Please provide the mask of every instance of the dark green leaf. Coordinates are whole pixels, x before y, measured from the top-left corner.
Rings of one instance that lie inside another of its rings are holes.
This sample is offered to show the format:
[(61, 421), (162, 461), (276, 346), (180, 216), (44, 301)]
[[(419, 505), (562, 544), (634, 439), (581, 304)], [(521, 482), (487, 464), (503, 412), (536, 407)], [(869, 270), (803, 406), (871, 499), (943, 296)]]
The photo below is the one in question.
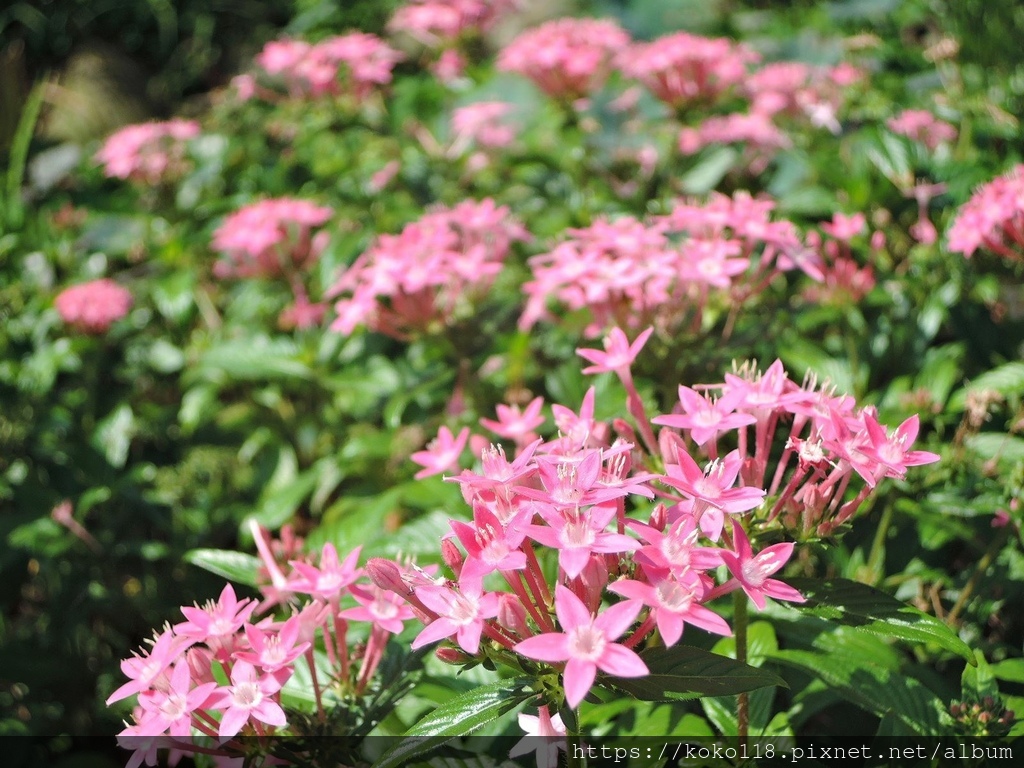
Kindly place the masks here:
[(837, 623), (855, 627), (863, 631), (882, 637), (921, 643), (933, 643), (964, 658), (971, 664), (975, 663), (973, 651), (948, 626), (938, 619), (901, 602), (881, 591), (860, 583), (843, 579), (824, 581), (809, 579), (791, 579), (789, 583), (804, 595), (808, 602), (793, 607), (798, 611)]
[(467, 735), (517, 707), (536, 693), (524, 687), (529, 682), (524, 679), (515, 679), (480, 687), (460, 696), (439, 707), (418, 722), (405, 734), (406, 738), (390, 749), (374, 764), (374, 768), (390, 768), (404, 764), (413, 758), (427, 753), (459, 736)]
[(647, 676), (638, 678), (603, 677), (603, 681), (641, 700), (665, 701), (708, 696), (732, 695), (769, 686), (786, 686), (786, 682), (774, 674), (708, 651), (690, 646), (675, 646), (670, 648), (651, 649), (641, 654), (651, 673)]

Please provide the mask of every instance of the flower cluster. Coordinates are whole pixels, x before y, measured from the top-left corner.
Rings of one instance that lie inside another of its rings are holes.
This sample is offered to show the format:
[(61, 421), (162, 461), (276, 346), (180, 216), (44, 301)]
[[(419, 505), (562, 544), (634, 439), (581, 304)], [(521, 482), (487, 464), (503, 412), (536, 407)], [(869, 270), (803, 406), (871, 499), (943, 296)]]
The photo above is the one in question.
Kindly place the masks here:
[(383, 235), (342, 274), (327, 294), (332, 297), (343, 296), (335, 305), (337, 317), (331, 328), (347, 335), (360, 325), (399, 338), (448, 324), (490, 286), (501, 269), (513, 242), (528, 239), (528, 233), (511, 217), (508, 209), (486, 199), (479, 202), (467, 200), (453, 207), (435, 210), (408, 225), (398, 235)]
[[(366, 570), (375, 584), (406, 601), (426, 625), (413, 642), (413, 649), (444, 640), (472, 657), (503, 661), (543, 675), (560, 673), (566, 704), (575, 708), (586, 697), (601, 672), (614, 677), (640, 677), (649, 672), (636, 648), (678, 644), (687, 624), (724, 636), (731, 628), (709, 605), (724, 594), (742, 590), (760, 610), (768, 598), (799, 602), (804, 598), (776, 576), (793, 554), (793, 541), (755, 547), (754, 541), (787, 533), (799, 538), (828, 535), (850, 519), (883, 477), (902, 477), (908, 467), (937, 461), (937, 455), (910, 449), (919, 428), (916, 416), (889, 432), (870, 408), (857, 409), (852, 398), (791, 381), (778, 360), (763, 372), (748, 364), (712, 386), (679, 387), (679, 402), (673, 412), (649, 419), (629, 369), (652, 332), (650, 328), (631, 343), (618, 327), (605, 338), (604, 350), (577, 350), (592, 364), (585, 373), (615, 372), (626, 389), (635, 428), (620, 418), (606, 424), (595, 420), (595, 390), (591, 387), (578, 412), (561, 405), (551, 406), (558, 437), (517, 440), (517, 453), (511, 460), (495, 445), (482, 451), (479, 468), (452, 476), (472, 512), (472, 521), (451, 520), (451, 537), (442, 543), (442, 557), (454, 575), (449, 580), (429, 578), (392, 560), (370, 559)], [(500, 437), (508, 435), (513, 419), (482, 423)], [(448, 466), (453, 455), (450, 440), (434, 449)], [(538, 409), (529, 422), (532, 430), (544, 421)], [(503, 589), (489, 589), (494, 573), (503, 581)], [(729, 576), (716, 582), (721, 565)]]
[(347, 96), (361, 103), (380, 87), (391, 82), (393, 67), (402, 59), (402, 55), (373, 34), (354, 32), (344, 35), (331, 37), (314, 44), (296, 40), (280, 40), (268, 42), (256, 59), (258, 66), (268, 75), (282, 80), (289, 94), (294, 97)]
[(501, 18), (519, 6), (519, 0), (412, 0), (396, 10), (388, 24), (389, 32), (404, 33), (430, 48), (439, 48), (453, 45), (460, 37), (488, 32)]
[(706, 146), (718, 144), (745, 144), (750, 154), (747, 165), (754, 174), (764, 170), (767, 163), (778, 150), (792, 146), (789, 137), (774, 124), (770, 118), (762, 113), (752, 112), (748, 113), (734, 113), (722, 116), (708, 118), (695, 128), (685, 128), (681, 130), (678, 140), (680, 152), (684, 154), (692, 154)]
[(630, 39), (627, 33), (611, 20), (566, 18), (549, 22), (523, 32), (500, 52), (496, 66), (501, 70), (518, 73), (528, 78), (549, 96), (570, 103), (591, 95), (603, 85), (612, 68), (615, 58), (628, 46)]
[(515, 128), (504, 120), (513, 107), (510, 103), (499, 101), (488, 101), (474, 103), (455, 109), (452, 114), (451, 121), (452, 140), (450, 154), (454, 156), (461, 156), (469, 147), (476, 146), (485, 150), (499, 149), (508, 146), (514, 141), (516, 133)]
[[(319, 717), (323, 719), (326, 693), (360, 696), (372, 682), (390, 636), (399, 633), (413, 612), (395, 596), (360, 580), (364, 573), (357, 566), (359, 548), (341, 560), (334, 546), (326, 543), (316, 557), (299, 555), (301, 543), (286, 530), (281, 542), (274, 542), (254, 522), (251, 527), (264, 567), (263, 600), (239, 599), (231, 585), (226, 585), (217, 601), (181, 609), (185, 621), (167, 627), (153, 638), (150, 647), (123, 661), (120, 668), (128, 680), (109, 696), (107, 705), (137, 695), (132, 723), (119, 735), (137, 752), (135, 765), (145, 758), (150, 765), (155, 747), (172, 747), (186, 752), (196, 744), (190, 738), (200, 735), (217, 737), (215, 753), (225, 755), (244, 753), (244, 746), (231, 740), (237, 736), (273, 734), (288, 725), (281, 692), (299, 666), (311, 679)], [(319, 679), (314, 652), (318, 636), (332, 670), (329, 679)], [(359, 644), (349, 643), (349, 622), (365, 622), (370, 626), (367, 639)], [(288, 604), (288, 617), (278, 618), (269, 609)], [(281, 558), (289, 560), (287, 576)]]
[(943, 144), (950, 143), (956, 139), (957, 131), (954, 126), (936, 117), (930, 112), (926, 110), (906, 110), (886, 122), (888, 128), (895, 133), (905, 136), (933, 151)]
[(152, 122), (126, 126), (108, 137), (95, 157), (102, 164), (107, 177), (125, 179), (142, 184), (155, 185), (181, 176), (187, 168), (186, 142), (198, 136), (201, 130), (197, 122), (177, 119), (164, 122)]
[(742, 82), (741, 91), (750, 100), (751, 112), (771, 117), (782, 115), (807, 118), (814, 125), (838, 132), (839, 126), (836, 116), (843, 103), (845, 90), (862, 78), (861, 71), (849, 64), (841, 64), (832, 68), (813, 67), (802, 62), (776, 62), (767, 64), (753, 72)]
[(777, 271), (800, 267), (820, 280), (819, 259), (803, 246), (795, 228), (789, 221), (771, 221), (772, 202), (740, 193), (732, 197), (716, 194), (706, 203), (678, 202), (669, 214), (648, 224), (626, 216), (614, 221), (598, 220), (588, 228), (569, 230), (568, 238), (549, 252), (530, 258), (533, 278), (522, 287), (528, 299), (519, 323), (523, 329), (548, 316), (548, 304), (553, 300), (571, 311), (588, 310), (593, 320), (586, 333), (592, 336), (612, 324), (636, 329), (652, 323), (663, 329), (677, 328), (689, 312), (700, 314), (714, 291), (726, 294), (739, 303), (759, 293)]
[(314, 234), (314, 229), (320, 227), (330, 219), (333, 210), (308, 201), (288, 198), (280, 198), (261, 201), (244, 207), (226, 217), (213, 234), (212, 247), (224, 257), (214, 268), (216, 276), (246, 278), (250, 277), (271, 278), (291, 275), (315, 262), (326, 243), (326, 233)]
[(619, 57), (618, 65), (624, 74), (641, 82), (659, 99), (676, 110), (698, 103), (714, 103), (740, 83), (747, 77), (749, 65), (758, 61), (760, 56), (746, 47), (723, 38), (708, 38), (681, 32), (659, 38), (649, 43), (636, 43)]
[(1024, 165), (1018, 165), (1008, 173), (982, 186), (961, 208), (948, 233), (948, 246), (950, 251), (960, 253), (969, 258), (978, 249), (988, 250), (1013, 261), (1024, 261)]
[(55, 306), (62, 320), (73, 329), (86, 334), (101, 334), (106, 332), (112, 324), (126, 316), (133, 303), (131, 292), (109, 279), (99, 279), (66, 288), (55, 298)]

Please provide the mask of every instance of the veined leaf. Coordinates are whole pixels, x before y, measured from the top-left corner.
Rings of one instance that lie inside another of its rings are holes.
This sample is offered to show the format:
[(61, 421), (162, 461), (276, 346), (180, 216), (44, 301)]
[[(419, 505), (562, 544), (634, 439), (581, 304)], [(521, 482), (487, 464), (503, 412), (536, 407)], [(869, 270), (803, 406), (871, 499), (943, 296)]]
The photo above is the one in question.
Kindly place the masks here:
[(851, 663), (844, 655), (840, 646), (827, 653), (797, 650), (780, 650), (771, 654), (775, 660), (801, 669), (822, 680), (858, 706), (881, 718), (896, 718), (902, 726), (920, 735), (940, 735), (948, 725), (943, 704), (932, 692), (916, 680), (904, 676), (897, 672), (860, 661)]
[(854, 627), (877, 636), (921, 643), (933, 643), (964, 658), (972, 665), (976, 663), (973, 651), (942, 621), (869, 586), (845, 579), (821, 580), (793, 578), (788, 582), (804, 595), (807, 603), (792, 606), (800, 612), (838, 623)]
[(689, 646), (675, 646), (670, 648), (651, 649), (640, 654), (651, 672), (648, 676), (637, 678), (603, 677), (604, 682), (639, 699), (657, 701), (667, 701), (708, 696), (732, 695), (770, 686), (786, 686), (785, 681), (775, 674), (702, 649)]
[(480, 687), (451, 700), (446, 704), (436, 709), (422, 719), (407, 732), (404, 739), (386, 752), (374, 764), (374, 768), (392, 768), (404, 764), (413, 758), (431, 751), (458, 737), (467, 735), (517, 707), (529, 698), (536, 695), (534, 691), (525, 688), (528, 680), (521, 678)]
[(257, 582), (257, 574), (261, 563), (257, 557), (244, 553), (226, 550), (210, 549), (194, 549), (185, 554), (184, 559), (188, 562), (237, 583), (256, 586)]
[(1010, 362), (986, 372), (974, 379), (964, 388), (954, 393), (949, 404), (950, 410), (961, 410), (965, 407), (967, 396), (970, 391), (993, 390), (1005, 396), (1024, 395), (1024, 362)]

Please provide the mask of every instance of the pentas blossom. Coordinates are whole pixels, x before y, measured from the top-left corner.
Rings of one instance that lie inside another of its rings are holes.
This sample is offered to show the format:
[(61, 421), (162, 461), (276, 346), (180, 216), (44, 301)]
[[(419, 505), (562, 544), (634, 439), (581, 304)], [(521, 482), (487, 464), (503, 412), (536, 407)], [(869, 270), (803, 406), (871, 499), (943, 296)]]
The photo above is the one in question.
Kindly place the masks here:
[(404, 56), (373, 34), (355, 32), (328, 38), (314, 44), (293, 40), (270, 41), (256, 58), (257, 65), (268, 75), (282, 81), (290, 96), (305, 98), (319, 98), (329, 96), (345, 96), (360, 104), (381, 87), (391, 82), (393, 68)]
[(453, 45), (461, 38), (487, 32), (501, 19), (520, 5), (520, 0), (412, 0), (396, 10), (387, 25), (390, 32), (407, 34), (428, 47), (435, 48)]
[(529, 235), (510, 215), (508, 209), (486, 199), (479, 202), (467, 200), (453, 207), (434, 210), (406, 226), (398, 235), (381, 235), (338, 279), (327, 295), (341, 298), (334, 304), (337, 316), (331, 328), (347, 335), (363, 324), (373, 330), (403, 339), (417, 332), (437, 330), (469, 310), (474, 300), (484, 294), (501, 270), (513, 242), (527, 240)]
[(494, 593), (484, 593), (479, 579), (466, 579), (461, 582), (458, 590), (447, 587), (424, 586), (415, 590), (415, 597), (438, 617), (423, 629), (413, 642), (411, 648), (416, 649), (433, 642), (455, 635), (459, 646), (469, 654), (477, 654), (486, 620), (496, 617), (498, 610), (498, 595)]
[(612, 606), (596, 617), (592, 616), (584, 603), (567, 588), (559, 585), (555, 594), (555, 610), (564, 632), (541, 634), (518, 643), (514, 650), (527, 658), (550, 662), (565, 662), (564, 679), (566, 702), (572, 707), (578, 706), (592, 686), (598, 670), (620, 677), (640, 677), (649, 673), (646, 665), (634, 651), (614, 641), (630, 627), (640, 610), (640, 604), (629, 601)]
[(792, 556), (794, 544), (790, 542), (773, 545), (754, 555), (748, 538), (741, 525), (734, 521), (732, 529), (734, 551), (725, 550), (721, 553), (723, 561), (733, 576), (733, 580), (723, 585), (722, 592), (727, 591), (733, 582), (738, 584), (759, 609), (765, 609), (767, 596), (782, 601), (802, 603), (806, 600), (797, 590), (781, 581), (769, 577), (779, 571)]
[(676, 110), (698, 103), (713, 103), (745, 79), (748, 73), (749, 65), (758, 61), (759, 56), (747, 47), (722, 38), (707, 38), (682, 32), (659, 38), (649, 43), (636, 43), (618, 57), (617, 64), (624, 74), (640, 81), (659, 99)]
[(570, 104), (592, 94), (602, 86), (611, 70), (613, 61), (630, 43), (629, 35), (613, 21), (603, 19), (566, 18), (549, 22), (523, 32), (501, 51), (497, 60), (498, 70), (518, 73), (528, 78), (548, 95)]
[(784, 62), (769, 63), (751, 73), (740, 86), (743, 93), (751, 101), (751, 112), (769, 117), (798, 117), (808, 121), (814, 126), (825, 128), (835, 133), (839, 131), (838, 115), (846, 99), (848, 89), (862, 79), (863, 74), (852, 65), (842, 64), (832, 68), (816, 67), (800, 62)]
[(410, 457), (412, 461), (425, 467), (413, 477), (420, 480), (425, 477), (442, 473), (456, 465), (469, 437), (470, 431), (468, 427), (461, 430), (458, 436), (454, 436), (446, 426), (441, 426), (437, 436), (428, 446), (426, 450), (413, 453)]
[(164, 122), (152, 122), (127, 126), (108, 137), (95, 157), (103, 166), (106, 177), (125, 179), (142, 184), (155, 185), (173, 180), (183, 175), (188, 167), (186, 154), (187, 142), (200, 134), (200, 125), (194, 121), (176, 119)]
[(546, 419), (540, 414), (544, 404), (543, 397), (536, 397), (523, 408), (515, 404), (511, 405), (497, 404), (496, 409), (497, 419), (480, 418), (480, 424), (498, 436), (513, 440), (519, 446), (525, 445), (536, 439), (535, 429), (542, 425)]
[(1006, 174), (980, 187), (960, 209), (948, 232), (948, 247), (950, 251), (961, 253), (969, 259), (977, 250), (985, 250), (1014, 261), (1024, 260), (1024, 165), (1017, 165)]
[(894, 117), (889, 119), (886, 124), (889, 129), (895, 133), (905, 136), (933, 151), (943, 144), (954, 142), (958, 134), (956, 128), (952, 125), (938, 118), (927, 110), (905, 110)]
[(62, 320), (74, 330), (86, 334), (97, 335), (105, 333), (113, 323), (125, 317), (133, 304), (132, 295), (127, 289), (108, 279), (99, 279), (66, 288), (58, 294), (54, 302), (55, 307)]
[(752, 173), (761, 173), (775, 154), (780, 150), (792, 146), (789, 138), (765, 113), (749, 112), (708, 118), (695, 128), (685, 128), (680, 131), (678, 145), (680, 152), (685, 155), (694, 154), (706, 146), (730, 144), (743, 144), (746, 149), (746, 164)]
[(518, 757), (536, 751), (537, 768), (558, 768), (558, 751), (566, 749), (565, 737), (567, 732), (560, 715), (556, 712), (554, 716), (550, 714), (548, 705), (540, 706), (537, 715), (518, 714), (518, 723), (527, 735), (516, 744), (509, 753), (509, 757)]
[(471, 147), (476, 146), (483, 150), (499, 149), (512, 144), (516, 135), (516, 129), (504, 120), (513, 107), (510, 103), (499, 101), (487, 101), (467, 105), (454, 110), (451, 119), (452, 144), (449, 153), (453, 156), (461, 156)]
[(231, 685), (218, 688), (211, 706), (223, 711), (218, 734), (221, 738), (235, 736), (248, 722), (259, 723), (274, 726), (283, 726), (287, 723), (284, 711), (278, 703), (273, 699), (273, 695), (280, 691), (282, 683), (268, 671), (260, 674), (252, 664), (239, 660), (234, 665), (231, 672)]
[(289, 198), (278, 198), (265, 200), (246, 206), (227, 216), (213, 234), (211, 246), (223, 256), (214, 268), (214, 273), (220, 277), (254, 277), (271, 278), (295, 275), (315, 262), (326, 245), (326, 233), (314, 234), (316, 229), (325, 224), (333, 213), (330, 208), (317, 205), (309, 201)]

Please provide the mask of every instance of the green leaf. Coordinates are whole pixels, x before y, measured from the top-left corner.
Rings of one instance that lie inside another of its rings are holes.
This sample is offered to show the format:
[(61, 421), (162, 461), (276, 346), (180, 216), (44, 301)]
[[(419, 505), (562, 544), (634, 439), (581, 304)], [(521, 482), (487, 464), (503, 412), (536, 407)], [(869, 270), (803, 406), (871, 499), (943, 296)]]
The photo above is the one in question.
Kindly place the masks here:
[(990, 669), (993, 676), (998, 679), (1009, 682), (1024, 684), (1024, 659), (1016, 658), (1018, 659), (1007, 659), (990, 665)]
[(733, 166), (739, 157), (739, 153), (733, 147), (720, 147), (707, 155), (692, 169), (681, 178), (682, 189), (689, 194), (704, 194), (715, 188)]
[(805, 596), (806, 603), (793, 605), (794, 610), (833, 622), (853, 627), (880, 637), (923, 643), (933, 643), (964, 658), (971, 664), (975, 664), (974, 652), (948, 626), (938, 619), (901, 602), (881, 591), (860, 583), (844, 579), (822, 580), (795, 578), (788, 582)]
[(649, 675), (639, 678), (603, 677), (603, 682), (642, 700), (667, 701), (708, 696), (732, 695), (770, 686), (786, 686), (785, 681), (775, 674), (696, 647), (679, 645), (669, 648), (658, 648), (645, 651), (641, 656), (650, 671)]
[(452, 700), (431, 712), (417, 723), (405, 734), (406, 738), (390, 749), (375, 762), (373, 768), (392, 768), (407, 763), (410, 759), (427, 753), (457, 737), (467, 735), (519, 706), (523, 702), (536, 695), (534, 691), (525, 688), (528, 682), (524, 677), (477, 688)]
[(994, 390), (1005, 396), (1019, 396), (1024, 395), (1024, 362), (1010, 362), (993, 369), (972, 380), (969, 385), (953, 394), (949, 404), (951, 410), (964, 410), (968, 393), (972, 391)]
[(257, 586), (257, 574), (261, 564), (260, 560), (256, 557), (248, 554), (234, 551), (211, 549), (194, 549), (185, 554), (184, 559), (192, 564), (237, 583), (253, 586)]
[[(947, 726), (944, 704), (921, 683), (892, 670), (873, 665), (862, 660), (849, 661), (844, 654), (841, 641), (837, 641), (834, 647), (827, 653), (797, 650), (784, 650), (773, 652), (772, 657), (777, 661), (799, 668), (822, 680), (856, 705), (883, 719), (890, 717), (898, 719), (899, 725), (921, 735), (940, 735)], [(903, 728), (894, 728), (898, 733)]]
[(312, 378), (312, 373), (308, 365), (298, 359), (298, 351), (294, 343), (285, 339), (274, 339), (257, 338), (236, 340), (210, 348), (203, 354), (195, 370), (195, 376), (222, 384), (223, 380), (247, 381), (298, 378)]
[(982, 652), (980, 650), (976, 652), (975, 665), (966, 667), (961, 677), (962, 695), (965, 700), (980, 701), (987, 696), (997, 697), (999, 692), (995, 677)]
[(994, 460), (998, 462), (1003, 462), (1011, 466), (1018, 466), (1024, 462), (1024, 439), (1012, 435), (995, 433), (982, 433), (968, 438), (966, 442), (968, 448), (986, 461)]
[(93, 439), (93, 444), (103, 452), (109, 464), (116, 468), (122, 468), (126, 463), (131, 442), (136, 432), (136, 424), (133, 412), (127, 404), (122, 404), (113, 411), (99, 424)]

